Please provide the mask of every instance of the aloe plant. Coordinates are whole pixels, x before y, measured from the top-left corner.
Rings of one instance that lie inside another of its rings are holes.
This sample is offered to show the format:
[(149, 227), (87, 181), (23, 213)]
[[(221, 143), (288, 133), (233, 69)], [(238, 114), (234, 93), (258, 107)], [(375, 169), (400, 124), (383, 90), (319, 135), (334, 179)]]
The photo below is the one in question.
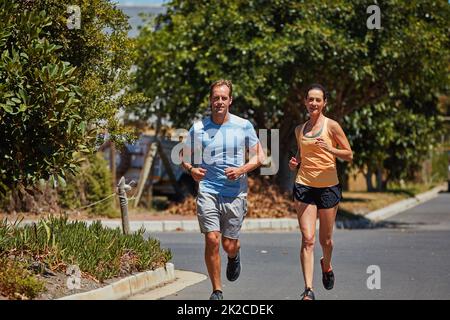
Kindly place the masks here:
[(123, 235), (120, 229), (109, 229), (102, 226), (100, 221), (96, 221), (89, 225), (81, 221), (70, 221), (66, 218), (48, 217), (30, 225), (21, 225), (20, 222), (11, 224), (4, 220), (0, 222), (0, 254), (14, 252), (30, 260), (39, 260), (52, 270), (64, 271), (65, 266), (75, 264), (79, 266), (80, 270), (94, 277), (102, 282), (107, 279), (138, 271), (149, 270), (162, 266), (172, 258), (170, 250), (161, 248), (158, 240), (152, 238), (144, 239), (145, 230), (141, 229), (129, 235)]

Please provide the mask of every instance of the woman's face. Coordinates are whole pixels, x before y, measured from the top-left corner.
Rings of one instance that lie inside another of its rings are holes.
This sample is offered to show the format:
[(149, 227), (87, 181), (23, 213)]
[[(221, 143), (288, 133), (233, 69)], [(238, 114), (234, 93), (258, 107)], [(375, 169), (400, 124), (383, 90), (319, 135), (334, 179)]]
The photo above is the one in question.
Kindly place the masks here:
[(326, 106), (326, 102), (324, 99), (324, 95), (321, 89), (311, 89), (308, 93), (307, 97), (306, 98), (305, 103), (307, 110), (311, 117), (312, 116), (319, 116), (322, 112), (323, 108)]

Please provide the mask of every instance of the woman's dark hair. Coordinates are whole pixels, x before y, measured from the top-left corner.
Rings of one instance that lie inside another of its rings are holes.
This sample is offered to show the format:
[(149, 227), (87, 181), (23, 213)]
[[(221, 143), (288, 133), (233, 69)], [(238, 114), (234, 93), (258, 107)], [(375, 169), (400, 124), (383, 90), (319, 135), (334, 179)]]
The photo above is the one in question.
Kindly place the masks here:
[(305, 92), (305, 99), (307, 98), (310, 90), (317, 89), (322, 91), (323, 93), (324, 101), (327, 101), (328, 94), (325, 88), (325, 87), (320, 84), (316, 83), (309, 85)]

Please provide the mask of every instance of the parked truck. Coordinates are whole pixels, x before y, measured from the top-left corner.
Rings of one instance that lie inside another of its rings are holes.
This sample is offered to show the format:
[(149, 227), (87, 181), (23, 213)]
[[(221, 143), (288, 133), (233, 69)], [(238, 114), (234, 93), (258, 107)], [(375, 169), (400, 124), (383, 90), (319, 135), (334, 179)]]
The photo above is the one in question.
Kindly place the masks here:
[[(150, 186), (150, 181), (153, 181), (153, 195), (166, 196), (172, 201), (181, 201), (189, 195), (195, 196), (197, 187), (195, 182), (192, 177), (179, 166), (174, 164), (171, 160), (171, 155), (172, 149), (180, 142), (164, 138), (159, 138), (164, 153), (168, 159), (178, 187), (179, 193), (177, 193), (174, 184), (171, 180), (161, 158), (161, 156), (158, 151), (153, 161), (153, 169), (145, 183), (144, 191)], [(141, 172), (144, 166), (145, 157), (151, 145), (155, 140), (155, 136), (152, 135), (142, 134), (134, 144), (126, 144), (124, 149), (116, 152), (116, 176), (118, 180), (123, 175), (127, 182), (133, 180), (138, 183), (140, 178)], [(105, 159), (109, 160), (109, 146), (103, 148)]]

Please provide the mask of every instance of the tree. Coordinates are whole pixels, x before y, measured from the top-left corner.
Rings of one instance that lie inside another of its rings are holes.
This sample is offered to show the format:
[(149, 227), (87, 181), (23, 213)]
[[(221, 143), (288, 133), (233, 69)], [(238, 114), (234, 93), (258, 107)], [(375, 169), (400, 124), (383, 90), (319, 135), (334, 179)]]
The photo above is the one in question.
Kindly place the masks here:
[(368, 106), (354, 112), (346, 118), (346, 131), (354, 152), (357, 156), (351, 164), (365, 174), (368, 191), (373, 191), (375, 188), (372, 184), (372, 175), (376, 174), (376, 190), (381, 191), (385, 190), (389, 181), (398, 181), (402, 179), (412, 179), (412, 173), (417, 172), (424, 160), (428, 158), (441, 133), (442, 123), (437, 113), (435, 102), (427, 104), (423, 103), (424, 108), (428, 107), (428, 111), (434, 110), (436, 114), (428, 116), (425, 111), (421, 113), (412, 111), (402, 105), (389, 104), (388, 102), (377, 104), (373, 106)]
[(286, 189), (290, 186), (289, 173), (286, 164), (295, 147), (294, 128), (306, 118), (302, 102), (304, 88), (312, 82), (320, 82), (330, 89), (329, 116), (339, 121), (354, 111), (401, 94), (407, 96), (426, 83), (431, 95), (448, 87), (447, 66), (449, 54), (448, 22), (450, 18), (450, 9), (446, 1), (411, 1), (389, 0), (379, 5), (382, 14), (380, 30), (369, 30), (365, 24), (369, 16), (366, 12), (367, 2), (358, 0), (300, 1), (267, 0), (245, 1), (189, 1), (175, 0), (167, 4), (167, 12), (157, 17), (152, 24), (143, 29), (138, 39), (137, 84), (151, 101), (160, 99), (159, 110), (152, 106), (144, 110), (148, 113), (160, 112), (169, 116), (176, 126), (187, 126), (194, 116), (203, 113), (207, 107), (208, 85), (218, 78), (231, 78), (235, 84), (234, 111), (253, 120), (261, 128), (279, 128), (281, 141), (279, 182)]
[[(99, 134), (107, 132), (118, 140), (130, 134), (119, 123), (116, 116), (119, 109), (126, 106), (138, 97), (127, 94), (131, 79), (129, 72), (133, 59), (133, 42), (126, 36), (129, 26), (123, 13), (107, 0), (80, 1), (42, 0), (33, 1), (17, 0), (0, 2), (0, 133), (2, 140), (0, 148), (0, 185), (4, 192), (8, 189), (35, 184), (39, 179), (58, 181), (63, 184), (65, 172), (75, 173), (80, 161), (80, 152), (92, 152), (95, 148)], [(69, 28), (67, 23), (70, 16), (67, 6), (78, 4), (81, 15), (80, 29)]]

